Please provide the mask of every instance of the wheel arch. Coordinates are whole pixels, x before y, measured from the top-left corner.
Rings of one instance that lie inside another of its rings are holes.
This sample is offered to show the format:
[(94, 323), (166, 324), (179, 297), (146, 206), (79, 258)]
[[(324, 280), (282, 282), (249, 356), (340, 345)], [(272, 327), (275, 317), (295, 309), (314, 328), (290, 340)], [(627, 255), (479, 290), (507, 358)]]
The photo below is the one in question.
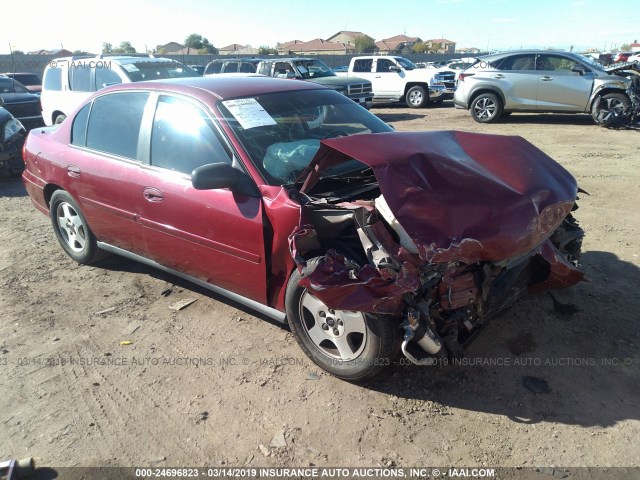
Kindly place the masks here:
[(478, 96), (482, 94), (489, 93), (497, 95), (502, 103), (503, 110), (506, 103), (505, 98), (501, 91), (497, 89), (489, 87), (481, 87), (471, 92), (469, 96), (468, 104), (467, 109), (468, 110), (470, 109), (473, 102)]
[(58, 185), (50, 183), (50, 184), (45, 185), (44, 189), (43, 190), (44, 199), (46, 203), (47, 207), (51, 206), (50, 205), (51, 198), (55, 192), (55, 191), (60, 190), (64, 190), (64, 188)]
[(627, 94), (625, 89), (610, 86), (606, 86), (602, 88), (595, 91), (591, 97), (588, 104), (587, 112), (591, 111), (593, 105), (598, 98), (611, 93), (616, 93), (621, 94), (629, 98)]
[(429, 87), (428, 83), (424, 82), (418, 82), (414, 81), (412, 82), (407, 82), (404, 89), (403, 96), (407, 96), (406, 95), (409, 90), (410, 89), (415, 86), (419, 86), (424, 87), (428, 96)]

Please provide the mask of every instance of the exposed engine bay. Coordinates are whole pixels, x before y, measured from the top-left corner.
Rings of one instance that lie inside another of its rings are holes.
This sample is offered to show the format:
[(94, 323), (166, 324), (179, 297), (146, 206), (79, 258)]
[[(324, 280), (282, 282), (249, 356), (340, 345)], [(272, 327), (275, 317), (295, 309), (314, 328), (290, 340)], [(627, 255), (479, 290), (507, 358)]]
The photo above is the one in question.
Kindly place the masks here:
[[(388, 145), (386, 134), (364, 135), (326, 140), (303, 176), (305, 185), (289, 194), (302, 205), (300, 224), (290, 236), (290, 249), (302, 276), (301, 284), (331, 308), (396, 316), (404, 331), (403, 354), (414, 363), (430, 363), (434, 356), (460, 356), (481, 326), (528, 292), (562, 288), (578, 283), (585, 276), (578, 268), (583, 232), (571, 213), (576, 207), (578, 189), (572, 176), (548, 156), (521, 138), (453, 132), (394, 133), (394, 145)], [(355, 159), (363, 163), (362, 168), (345, 175), (322, 177), (322, 168)]]

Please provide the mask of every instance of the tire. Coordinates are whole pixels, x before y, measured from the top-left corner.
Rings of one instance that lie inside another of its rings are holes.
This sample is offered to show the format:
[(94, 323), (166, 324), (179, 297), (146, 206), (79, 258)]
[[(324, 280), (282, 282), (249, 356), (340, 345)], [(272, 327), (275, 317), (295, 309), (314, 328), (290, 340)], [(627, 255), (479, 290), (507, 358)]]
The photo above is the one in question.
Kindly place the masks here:
[(514, 112), (505, 112), (503, 111), (502, 115), (501, 113), (501, 118), (505, 118), (511, 115)]
[(630, 106), (630, 100), (625, 94), (619, 93), (609, 93), (600, 97), (599, 101), (595, 101), (592, 106), (591, 113), (593, 121), (597, 124), (601, 123), (598, 118), (603, 110), (609, 111), (612, 110), (619, 110), (620, 114)]
[(62, 114), (60, 114), (56, 116), (54, 123), (56, 125), (60, 124), (66, 119), (66, 115)]
[[(358, 312), (331, 310), (305, 288), (299, 285), (300, 275), (297, 268), (289, 279), (286, 295), (286, 309), (288, 324), (302, 350), (318, 366), (337, 377), (347, 381), (356, 382), (373, 377), (387, 366), (392, 364), (399, 351), (401, 330), (399, 320), (395, 317), (376, 315)], [(324, 322), (328, 329), (323, 330), (320, 321)]]
[(502, 103), (496, 94), (488, 93), (484, 93), (477, 96), (470, 105), (470, 112), (472, 117), (476, 122), (483, 123), (493, 123), (499, 120), (502, 115), (503, 109)]
[(98, 248), (96, 239), (79, 207), (70, 194), (63, 190), (57, 190), (52, 195), (49, 207), (51, 221), (57, 239), (67, 255), (81, 264), (92, 264), (104, 258), (108, 254)]
[(417, 85), (410, 88), (407, 92), (405, 96), (405, 101), (407, 105), (411, 108), (420, 108), (426, 106), (429, 100), (428, 94), (424, 87)]

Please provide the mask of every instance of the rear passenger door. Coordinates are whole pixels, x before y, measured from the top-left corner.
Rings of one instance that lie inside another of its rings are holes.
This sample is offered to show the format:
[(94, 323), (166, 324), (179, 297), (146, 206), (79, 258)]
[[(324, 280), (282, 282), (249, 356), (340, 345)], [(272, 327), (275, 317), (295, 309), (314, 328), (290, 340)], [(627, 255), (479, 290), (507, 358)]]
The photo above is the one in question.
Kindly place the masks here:
[(165, 266), (234, 292), (256, 301), (266, 303), (266, 276), (262, 203), (261, 198), (235, 193), (227, 189), (195, 190), (191, 183), (191, 172), (196, 168), (206, 164), (222, 162), (234, 163), (232, 152), (204, 107), (183, 97), (168, 95), (158, 95), (152, 114), (145, 118), (145, 124), (150, 125), (148, 133), (148, 156), (138, 181), (137, 202), (140, 206), (140, 221), (148, 257)]
[(73, 118), (71, 144), (74, 154), (67, 157), (66, 170), (70, 180), (65, 187), (79, 203), (93, 232), (100, 241), (140, 254), (145, 253), (142, 247), (139, 225), (137, 221), (138, 186), (141, 152), (140, 136), (142, 119), (149, 96), (148, 92), (119, 92), (100, 96), (86, 106)]
[(505, 109), (535, 110), (536, 106), (538, 85), (538, 77), (535, 67), (535, 54), (516, 54), (504, 58), (494, 63), (493, 65), (495, 69), (491, 74), (492, 83), (498, 87), (503, 92), (505, 99)]

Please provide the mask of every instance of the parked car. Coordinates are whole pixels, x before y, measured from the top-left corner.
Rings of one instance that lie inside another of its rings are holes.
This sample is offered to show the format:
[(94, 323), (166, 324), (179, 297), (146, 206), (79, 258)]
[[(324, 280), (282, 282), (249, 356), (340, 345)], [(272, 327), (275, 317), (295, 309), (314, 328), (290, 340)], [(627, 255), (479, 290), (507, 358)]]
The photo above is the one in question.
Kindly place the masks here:
[(42, 86), (42, 82), (41, 78), (37, 75), (32, 73), (20, 72), (15, 73), (7, 72), (9, 73), (0, 74), (16, 80), (20, 82), (24, 86), (31, 92), (36, 94), (40, 94)]
[(22, 149), (26, 135), (26, 131), (18, 119), (13, 117), (10, 112), (2, 107), (3, 102), (0, 97), (0, 176), (5, 177), (20, 174), (24, 168), (24, 163), (22, 159)]
[(327, 86), (349, 97), (354, 101), (367, 109), (371, 108), (373, 101), (373, 96), (371, 82), (359, 78), (347, 79), (337, 76), (332, 69), (323, 62), (317, 59), (307, 58), (281, 58), (271, 59), (249, 58), (233, 58), (231, 59), (218, 59), (209, 63), (205, 75), (227, 74), (234, 73), (258, 74), (270, 77), (304, 80)]
[(16, 118), (28, 129), (43, 125), (42, 111), (40, 101), (40, 97), (31, 92), (24, 86), (16, 80), (5, 76), (0, 76), (0, 97), (3, 102), (3, 107), (7, 110)]
[(614, 59), (614, 63), (625, 62), (627, 62), (632, 54), (632, 52), (620, 52), (615, 55)]
[[(432, 103), (441, 103), (444, 99), (452, 97), (454, 86), (453, 73), (447, 75), (425, 68), (420, 70), (410, 61), (402, 57), (390, 56), (360, 56), (351, 58), (348, 72), (338, 74), (342, 76), (360, 77), (371, 81), (376, 101), (404, 101), (410, 108), (420, 108)], [(447, 79), (450, 85), (444, 84)]]
[(225, 73), (256, 73), (257, 66), (262, 59), (256, 58), (224, 58), (222, 59), (216, 59), (210, 62), (206, 67), (204, 73), (205, 76)]
[(196, 72), (186, 67), (177, 61), (165, 58), (158, 58), (136, 55), (102, 55), (98, 56), (77, 56), (54, 59), (45, 69), (43, 86), (41, 96), (43, 117), (46, 125), (59, 124), (94, 92), (110, 85), (160, 79), (193, 77), (198, 76)]
[(58, 127), (43, 128), (27, 136), (23, 180), (36, 208), (49, 216), (60, 246), (71, 258), (83, 264), (92, 264), (110, 252), (146, 263), (221, 294), (288, 325), (310, 360), (337, 376), (354, 382), (374, 375), (402, 351), (410, 361), (420, 364), (449, 355), (457, 356), (483, 323), (500, 313), (527, 291), (570, 286), (584, 278), (578, 267), (582, 231), (572, 216), (578, 190), (574, 178), (556, 162), (520, 137), (443, 131), (399, 133), (340, 93), (313, 83), (260, 77), (222, 76), (124, 84), (105, 88), (88, 99)]
[(203, 76), (206, 68), (206, 66), (200, 65), (189, 65), (189, 69), (190, 68), (196, 72), (199, 76)]
[[(459, 76), (454, 98), (455, 105), (469, 110), (473, 119), (484, 124), (497, 121), (504, 115), (517, 112), (590, 113), (596, 123), (601, 108), (625, 110), (630, 103), (625, 91), (630, 83), (629, 79), (607, 73), (600, 65), (579, 54), (560, 51), (532, 50), (522, 50), (483, 57)], [(595, 102), (600, 97), (603, 101)]]

